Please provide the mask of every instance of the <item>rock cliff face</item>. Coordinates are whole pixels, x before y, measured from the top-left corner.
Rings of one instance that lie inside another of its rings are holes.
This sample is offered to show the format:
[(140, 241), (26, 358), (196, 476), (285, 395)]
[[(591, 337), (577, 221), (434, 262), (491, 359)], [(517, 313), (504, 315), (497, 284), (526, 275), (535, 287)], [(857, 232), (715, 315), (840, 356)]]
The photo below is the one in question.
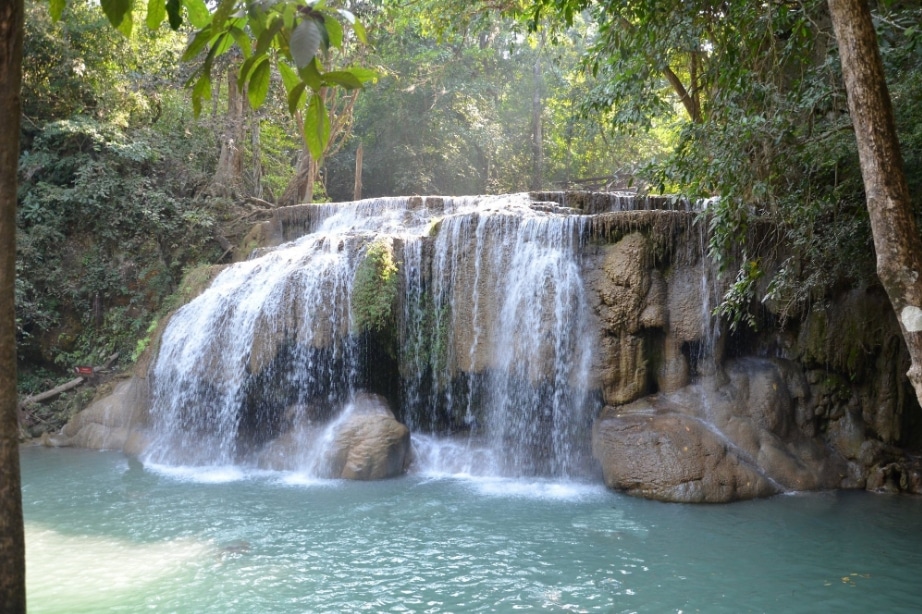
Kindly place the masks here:
[[(731, 333), (711, 313), (728, 286), (702, 256), (706, 239), (685, 204), (608, 195), (544, 193), (506, 199), (415, 198), (287, 208), (252, 232), (249, 247), (272, 246), (304, 236), (223, 272), (209, 292), (174, 316), (151, 367), (109, 399), (79, 415), (53, 443), (139, 449), (148, 443), (160, 462), (254, 462), (271, 468), (313, 467), (317, 475), (361, 479), (389, 477), (405, 470), (411, 430), (440, 435), (460, 432), (493, 451), (499, 474), (589, 477), (600, 470), (610, 488), (665, 501), (724, 502), (790, 491), (841, 488), (922, 492), (922, 468), (905, 449), (919, 449), (922, 414), (904, 377), (907, 360), (896, 323), (883, 294), (875, 289), (852, 290), (816, 305), (800, 320), (778, 328), (771, 303), (765, 305), (760, 330)], [(170, 457), (172, 449), (192, 450), (187, 457)], [(354, 397), (362, 389), (381, 396)]]
[(593, 424), (593, 455), (601, 464), (607, 485), (633, 494), (668, 501), (723, 502), (789, 491), (841, 488), (917, 492), (922, 478), (918, 458), (903, 451), (919, 447), (919, 409), (904, 375), (908, 362), (887, 297), (877, 289), (851, 290), (814, 307), (803, 320), (775, 329), (770, 304), (760, 331), (733, 335), (710, 314), (725, 286), (701, 256), (702, 240), (687, 227), (673, 235), (672, 245), (656, 245), (663, 237), (649, 225), (596, 247), (585, 273), (601, 340), (593, 368), (605, 405)]
[(843, 458), (826, 447), (820, 440), (806, 435), (809, 390), (798, 368), (787, 360), (746, 358), (729, 362), (718, 376), (707, 376), (674, 392), (651, 395), (625, 405), (605, 408), (593, 427), (593, 451), (601, 463), (607, 485), (649, 498), (687, 502), (722, 502), (769, 495), (781, 492), (839, 488), (849, 475)]

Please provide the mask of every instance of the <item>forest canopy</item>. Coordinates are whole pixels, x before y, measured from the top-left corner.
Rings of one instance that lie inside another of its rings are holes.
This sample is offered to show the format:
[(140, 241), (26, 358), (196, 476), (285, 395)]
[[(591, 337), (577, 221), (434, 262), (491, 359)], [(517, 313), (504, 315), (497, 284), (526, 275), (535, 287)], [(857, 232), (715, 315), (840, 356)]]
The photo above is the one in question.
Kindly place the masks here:
[[(763, 2), (559, 0), (462, 2), (451, 0), (325, 2), (250, 23), (229, 14), (222, 30), (210, 22), (204, 2), (165, 3), (162, 15), (137, 5), (116, 32), (96, 3), (27, 1), (17, 255), (17, 327), (22, 364), (56, 369), (101, 359), (117, 351), (127, 358), (144, 346), (151, 323), (169, 307), (185, 270), (227, 260), (249, 226), (274, 206), (310, 201), (353, 199), (357, 158), (362, 158), (361, 196), (497, 193), (542, 189), (625, 189), (710, 199), (711, 255), (725, 267), (744, 261), (721, 309), (734, 326), (758, 326), (760, 301), (775, 301), (784, 317), (795, 316), (841, 287), (873, 283), (874, 261), (857, 153), (826, 2)], [(918, 194), (922, 101), (919, 5), (893, 1), (872, 6), (913, 194)], [(305, 43), (317, 50), (308, 68), (298, 45), (269, 31), (309, 23), (322, 23), (326, 40)], [(740, 254), (740, 238), (758, 221), (770, 229), (761, 244)], [(781, 254), (781, 267), (764, 272), (760, 250)], [(258, 47), (273, 63), (255, 60)]]

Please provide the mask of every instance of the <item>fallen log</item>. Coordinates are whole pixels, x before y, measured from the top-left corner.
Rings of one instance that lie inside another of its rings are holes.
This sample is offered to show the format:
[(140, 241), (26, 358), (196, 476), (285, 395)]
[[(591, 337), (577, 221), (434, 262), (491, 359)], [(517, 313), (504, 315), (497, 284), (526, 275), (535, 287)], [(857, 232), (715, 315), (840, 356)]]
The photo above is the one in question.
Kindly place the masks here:
[[(42, 402), (79, 386), (92, 377), (78, 377), (65, 383), (38, 394), (27, 397), (20, 402), (20, 408), (24, 410), (27, 406)], [(93, 368), (94, 373), (107, 370), (118, 357), (118, 352), (109, 357), (102, 366)]]
[(38, 394), (27, 397), (21, 402), (21, 406), (23, 407), (44, 401), (77, 387), (86, 381), (83, 377), (77, 377), (77, 378)]

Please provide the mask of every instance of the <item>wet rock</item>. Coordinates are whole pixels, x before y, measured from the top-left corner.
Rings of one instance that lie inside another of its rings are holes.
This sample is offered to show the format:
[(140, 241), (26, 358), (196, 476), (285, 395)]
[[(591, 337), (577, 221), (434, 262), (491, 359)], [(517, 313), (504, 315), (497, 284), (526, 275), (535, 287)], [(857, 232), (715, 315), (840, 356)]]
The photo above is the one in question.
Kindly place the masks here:
[(643, 233), (635, 232), (625, 236), (616, 243), (602, 247), (585, 274), (590, 303), (596, 319), (593, 327), (599, 331), (598, 351), (594, 358), (593, 378), (601, 389), (603, 398), (607, 404), (623, 404), (639, 398), (647, 392), (649, 363), (643, 338), (638, 335), (643, 327), (654, 327), (665, 322), (665, 285), (660, 275), (653, 276), (650, 264), (652, 260), (650, 241)]
[(410, 436), (409, 429), (395, 419), (385, 400), (377, 395), (359, 394), (332, 427), (331, 440), (324, 454), (324, 473), (330, 477), (357, 480), (375, 480), (398, 476), (404, 472), (409, 462)]
[(904, 466), (902, 471), (900, 487), (903, 492), (914, 494), (922, 494), (922, 461), (918, 458), (910, 458)]
[(712, 290), (706, 283), (706, 273), (700, 267), (677, 267), (672, 269), (666, 279), (668, 291), (667, 303), (668, 317), (668, 332), (679, 342), (699, 341), (706, 338), (710, 325), (710, 313), (706, 306), (712, 302), (708, 295)]
[(147, 420), (147, 380), (139, 377), (132, 377), (117, 384), (111, 394), (95, 401), (84, 410), (75, 415), (65, 426), (60, 434), (48, 437), (43, 443), (57, 447), (65, 445), (95, 449), (108, 449), (123, 450), (129, 440), (133, 440), (132, 450), (138, 449), (138, 439), (133, 439), (135, 431), (143, 428)]
[(849, 472), (845, 460), (796, 428), (797, 395), (803, 395), (805, 383), (796, 377), (797, 372), (782, 361), (759, 359), (743, 359), (730, 364), (720, 376), (708, 377), (672, 393), (649, 396), (624, 406), (606, 408), (593, 425), (593, 454), (600, 461), (606, 482), (610, 487), (648, 498), (682, 502), (722, 502), (766, 496), (783, 491), (813, 490), (839, 487)]
[(667, 287), (662, 275), (658, 270), (654, 269), (649, 272), (649, 288), (645, 298), (643, 310), (640, 315), (639, 323), (642, 328), (664, 328), (668, 322), (668, 315), (666, 307), (667, 291)]
[(599, 343), (599, 356), (605, 358), (598, 367), (597, 378), (600, 384), (604, 401), (609, 404), (620, 404), (627, 403), (640, 397), (646, 393), (647, 375), (647, 364), (644, 357), (643, 340), (630, 334), (617, 337), (603, 337)]
[[(640, 329), (645, 299), (651, 286), (650, 263), (652, 259), (649, 241), (643, 234), (636, 232), (626, 236), (613, 245), (605, 246), (596, 266), (586, 274), (586, 282), (594, 298), (593, 305), (603, 329), (612, 334), (635, 333)], [(656, 319), (656, 314), (649, 313), (647, 318)]]
[(663, 501), (695, 503), (714, 503), (769, 496), (780, 491), (754, 464), (744, 458), (724, 439), (713, 432), (699, 420), (689, 416), (665, 411), (645, 399), (636, 403), (624, 413), (608, 415), (597, 422), (593, 432), (593, 454), (601, 461), (606, 484), (611, 488), (624, 491), (630, 494)]
[(875, 466), (869, 471), (866, 485), (866, 489), (873, 492), (888, 494), (894, 494), (900, 491), (899, 481), (900, 477), (900, 473), (898, 467), (894, 464), (888, 464)]
[(681, 351), (681, 345), (671, 335), (666, 337), (663, 346), (663, 360), (656, 373), (656, 379), (658, 390), (664, 393), (675, 392), (688, 384), (690, 380), (690, 367), (685, 356)]

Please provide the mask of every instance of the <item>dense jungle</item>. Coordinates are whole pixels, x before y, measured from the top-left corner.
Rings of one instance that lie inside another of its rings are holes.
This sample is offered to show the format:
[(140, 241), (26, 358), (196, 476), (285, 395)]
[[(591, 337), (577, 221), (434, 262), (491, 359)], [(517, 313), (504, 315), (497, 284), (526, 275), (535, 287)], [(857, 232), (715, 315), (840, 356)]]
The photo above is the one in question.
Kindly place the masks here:
[[(473, 300), (470, 350), (458, 350), (448, 383), (439, 383), (434, 356), (417, 377), (402, 357), (410, 332), (394, 313), (419, 308), (419, 321), (438, 328), (456, 298), (439, 303), (436, 281), (411, 276), (405, 238), (345, 247), (363, 255), (354, 281), (372, 299), (351, 309), (362, 333), (363, 365), (395, 357), (391, 376), (362, 375), (368, 387), (394, 405), (407, 405), (409, 380), (432, 397), (444, 415), (420, 419), (393, 412), (411, 426), (475, 433), (490, 421), (470, 408), (487, 398), (494, 364), (476, 354), (478, 295), (482, 240), (450, 221), (458, 196), (527, 194), (526, 211), (602, 215), (580, 234), (588, 313), (602, 322), (601, 342), (587, 361), (587, 421), (624, 420), (622, 412), (665, 412), (646, 396), (675, 394), (667, 402), (681, 405), (709, 378), (760, 394), (756, 381), (783, 388), (788, 451), (798, 457), (778, 475), (733, 477), (736, 485), (690, 493), (683, 484), (665, 492), (637, 485), (608, 467), (628, 463), (621, 426), (593, 433), (593, 452), (611, 489), (672, 501), (726, 501), (798, 490), (845, 488), (922, 493), (922, 364), (922, 296), (914, 272), (922, 256), (922, 4), (897, 0), (861, 2), (771, 0), (763, 3), (665, 0), (360, 0), (301, 2), (24, 0), (20, 100), (15, 181), (15, 369), (19, 441), (50, 441), (87, 406), (111, 393), (126, 376), (151, 369), (168, 320), (226, 269), (295, 236), (267, 237), (267, 229), (300, 224), (313, 233), (330, 203), (408, 197), (400, 206), (427, 217), (419, 234), (434, 241), (417, 256), (433, 272), (447, 253), (469, 263), (438, 271), (446, 278), (472, 277)], [(603, 216), (622, 198), (688, 214), (687, 221), (665, 223), (640, 211), (624, 224)], [(669, 323), (685, 317), (674, 296), (681, 284), (709, 325), (682, 338)], [(273, 405), (271, 439), (283, 436), (293, 401)], [(706, 269), (719, 294), (711, 300), (683, 266)], [(870, 15), (870, 47), (859, 47), (858, 15)], [(239, 393), (271, 397), (279, 387), (274, 383)], [(416, 345), (442, 349), (442, 338), (420, 336)], [(665, 420), (717, 421), (713, 415), (669, 416)], [(452, 228), (456, 242), (441, 248), (435, 237)], [(828, 446), (842, 458), (828, 464), (816, 446)], [(629, 308), (613, 306), (619, 293), (631, 295)], [(271, 438), (265, 433), (246, 443), (256, 449)], [(883, 69), (861, 82), (865, 64)]]
[[(840, 288), (875, 285), (873, 251), (858, 160), (833, 35), (824, 3), (772, 3), (763, 8), (738, 7), (716, 20), (695, 4), (641, 3), (624, 9), (636, 25), (623, 31), (602, 5), (421, 2), (357, 2), (350, 6), (372, 35), (372, 44), (333, 49), (327, 62), (342, 66), (360, 64), (376, 71), (376, 82), (329, 96), (332, 135), (320, 163), (312, 163), (280, 78), (273, 74), (264, 104), (253, 110), (235, 79), (243, 55), (231, 50), (213, 66), (213, 94), (195, 117), (186, 86), (196, 68), (196, 58), (181, 61), (193, 27), (146, 29), (140, 15), (129, 37), (109, 27), (105, 16), (93, 3), (69, 2), (59, 22), (52, 19), (45, 2), (28, 2), (24, 46), (22, 146), (17, 221), (16, 325), (21, 397), (36, 394), (68, 381), (75, 365), (101, 365), (117, 353), (113, 367), (126, 367), (143, 350), (158, 319), (181, 302), (183, 274), (245, 256), (244, 234), (279, 205), (407, 194), (494, 194), (547, 189), (624, 189), (718, 200), (709, 210), (712, 258), (728, 258), (743, 231), (756, 222), (770, 225), (756, 250), (783, 252), (781, 267), (765, 272), (754, 250), (718, 310), (739, 327), (758, 327), (764, 301), (779, 301), (781, 319), (802, 317)], [(917, 5), (888, 1), (875, 7), (875, 18), (914, 205), (918, 209), (922, 92)], [(29, 410), (28, 435), (59, 426), (94, 394), (88, 387)], [(357, 151), (363, 165), (356, 181)]]

